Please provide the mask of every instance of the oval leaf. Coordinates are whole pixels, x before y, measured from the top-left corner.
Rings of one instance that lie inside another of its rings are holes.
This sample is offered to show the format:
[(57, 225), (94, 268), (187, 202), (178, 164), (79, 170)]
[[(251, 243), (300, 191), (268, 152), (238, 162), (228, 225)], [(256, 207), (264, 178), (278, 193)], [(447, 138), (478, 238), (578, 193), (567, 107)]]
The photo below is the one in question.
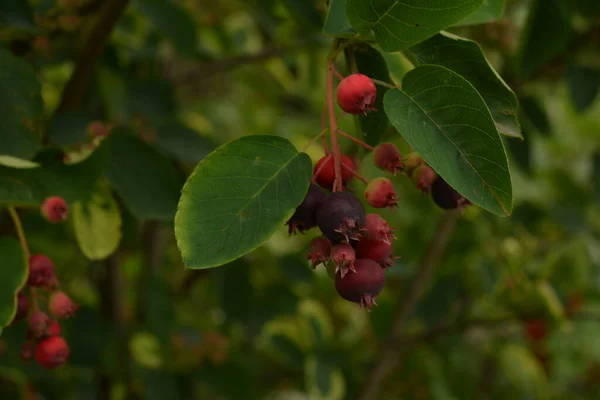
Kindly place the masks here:
[(259, 135), (240, 138), (221, 146), (202, 161), (189, 178), (182, 192), (175, 221), (175, 232), (185, 265), (189, 268), (206, 268), (219, 266), (240, 257), (261, 245), (287, 220), (304, 197), (308, 189), (311, 173), (311, 160), (305, 153), (299, 153), (289, 141), (280, 137)]
[(323, 30), (324, 35), (337, 37), (350, 38), (357, 33), (351, 27), (346, 15), (346, 0), (330, 0), (327, 14)]
[(481, 24), (497, 21), (501, 19), (504, 12), (504, 0), (485, 0), (485, 1), (482, 7), (474, 13), (469, 16), (458, 23), (456, 26), (461, 26)]
[(73, 208), (72, 221), (76, 238), (79, 246), (83, 254), (91, 260), (100, 260), (107, 257), (117, 250), (122, 234), (121, 228), (122, 224), (121, 217), (118, 206), (109, 189), (103, 185), (98, 185), (89, 199), (74, 204)]
[(305, 364), (305, 379), (307, 392), (309, 393), (310, 399), (319, 400), (340, 400), (344, 398), (346, 387), (344, 377), (341, 370), (333, 364), (333, 360), (329, 360), (325, 355), (311, 356), (306, 359)]
[(0, 328), (8, 326), (12, 321), (16, 313), (17, 299), (16, 297), (18, 292), (24, 285), (27, 279), (28, 269), (26, 257), (24, 252), (20, 244), (15, 238), (3, 237), (0, 240), (0, 253), (2, 256), (2, 266), (0, 270)]
[(26, 159), (31, 159), (40, 147), (40, 142), (37, 134), (42, 116), (43, 108), (41, 93), (41, 87), (36, 74), (30, 65), (5, 50), (0, 49), (0, 91), (2, 95), (0, 99), (0, 144), (0, 154)]
[(512, 187), (506, 152), (488, 108), (482, 98), (472, 85), (459, 75), (441, 66), (421, 66), (405, 74), (403, 81), (403, 90), (391, 90), (386, 93), (384, 100), (385, 110), (392, 124), (412, 147), (453, 187), (472, 202), (498, 215), (510, 215), (512, 208)]
[(482, 6), (484, 0), (466, 0), (458, 4), (453, 0), (430, 0), (426, 2), (419, 0), (405, 0), (401, 2), (396, 0), (346, 0), (346, 7), (347, 16), (353, 28), (362, 34), (367, 34), (373, 29), (378, 44), (385, 51), (394, 51), (404, 49), (432, 36), (441, 30), (462, 20), (474, 12)]
[(410, 49), (421, 64), (435, 64), (443, 66), (457, 73), (470, 82), (481, 95), (490, 109), (499, 133), (509, 136), (522, 138), (521, 131), (517, 117), (518, 107), (518, 101), (516, 96), (488, 62), (479, 45), (475, 42), (444, 32), (442, 32)]

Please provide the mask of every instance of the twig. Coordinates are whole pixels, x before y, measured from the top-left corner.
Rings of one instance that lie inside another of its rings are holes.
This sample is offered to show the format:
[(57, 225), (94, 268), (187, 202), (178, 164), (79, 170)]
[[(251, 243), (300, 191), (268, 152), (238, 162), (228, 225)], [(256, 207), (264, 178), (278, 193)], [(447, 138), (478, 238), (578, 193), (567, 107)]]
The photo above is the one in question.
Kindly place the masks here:
[(73, 72), (63, 91), (60, 104), (58, 108), (59, 112), (80, 107), (85, 95), (94, 67), (100, 56), (118, 19), (129, 3), (129, 0), (106, 0), (104, 7), (97, 23), (92, 32), (85, 41), (83, 49), (77, 58), (74, 72)]
[(417, 271), (411, 282), (405, 297), (400, 303), (387, 340), (381, 347), (379, 354), (375, 358), (377, 362), (366, 380), (358, 397), (359, 400), (369, 400), (378, 399), (381, 386), (398, 361), (398, 347), (402, 343), (404, 330), (413, 312), (416, 307), (433, 272), (439, 263), (452, 236), (457, 222), (460, 216), (460, 210), (447, 211), (440, 220), (436, 232), (422, 258)]
[(371, 151), (375, 148), (374, 147), (369, 145), (366, 143), (358, 139), (353, 136), (338, 129), (337, 133), (338, 132), (341, 135), (354, 142), (362, 146), (368, 150)]

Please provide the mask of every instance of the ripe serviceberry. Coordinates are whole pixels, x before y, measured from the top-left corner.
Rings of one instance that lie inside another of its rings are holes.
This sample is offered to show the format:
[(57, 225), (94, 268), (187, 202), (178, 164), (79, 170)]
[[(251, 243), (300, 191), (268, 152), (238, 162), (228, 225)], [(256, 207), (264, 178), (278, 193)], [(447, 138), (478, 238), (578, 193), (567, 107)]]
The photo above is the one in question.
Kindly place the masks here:
[(527, 335), (531, 340), (535, 342), (540, 341), (546, 336), (546, 325), (544, 320), (538, 319), (528, 320), (526, 324), (526, 329)]
[(362, 239), (355, 245), (355, 249), (357, 258), (373, 260), (383, 268), (385, 269), (394, 265), (395, 264), (392, 257), (393, 250), (392, 245), (388, 242), (377, 240)]
[(447, 182), (440, 177), (438, 177), (434, 182), (431, 188), (431, 195), (434, 201), (440, 208), (445, 209), (452, 209), (461, 208), (465, 206), (470, 204), (470, 202), (449, 185)]
[(356, 196), (349, 192), (335, 192), (328, 196), (322, 204), (317, 213), (317, 222), (320, 229), (324, 235), (334, 243), (339, 243), (343, 241), (358, 240), (365, 221), (365, 209), (361, 202)]
[(413, 170), (411, 176), (413, 183), (417, 189), (421, 190), (424, 193), (429, 193), (434, 181), (438, 177), (434, 170), (430, 167), (426, 165), (422, 165)]
[(374, 240), (381, 240), (386, 242), (391, 243), (391, 240), (397, 238), (393, 233), (394, 229), (390, 228), (386, 220), (382, 218), (379, 214), (373, 213), (366, 214), (364, 230), (364, 235), (367, 239)]
[(404, 157), (403, 162), (407, 174), (411, 175), (412, 171), (416, 168), (424, 164), (424, 160), (419, 154), (415, 152), (411, 152)]
[(361, 308), (365, 307), (370, 311), (372, 305), (377, 303), (375, 301), (377, 295), (382, 291), (385, 283), (385, 275), (384, 271), (378, 264), (371, 260), (367, 259), (357, 259), (354, 264), (356, 272), (349, 273), (342, 277), (340, 273), (336, 275), (335, 284), (336, 290), (341, 297), (349, 301), (360, 304)]
[(17, 309), (13, 322), (16, 322), (21, 320), (25, 318), (28, 314), (30, 305), (28, 297), (22, 292), (19, 292), (17, 296)]
[[(329, 190), (333, 190), (335, 178), (335, 171), (334, 160), (332, 156), (326, 155), (319, 160), (315, 165), (313, 174), (317, 183), (322, 187)], [(345, 155), (341, 155), (341, 173), (342, 185), (346, 186), (349, 181), (354, 177), (353, 172), (356, 168), (355, 164), (351, 157)]]
[(390, 143), (382, 143), (377, 146), (373, 151), (375, 164), (379, 169), (387, 171), (394, 173), (402, 171), (403, 169), (402, 155), (398, 149), (394, 144)]
[(55, 275), (53, 262), (48, 257), (42, 254), (36, 254), (29, 257), (29, 274), (27, 284), (34, 287), (52, 287), (57, 285), (57, 279)]
[(398, 199), (392, 182), (388, 179), (383, 177), (379, 177), (371, 181), (367, 186), (365, 190), (365, 197), (369, 205), (376, 208), (386, 208), (384, 207), (392, 208), (397, 207), (397, 201)]
[(337, 100), (338, 104), (342, 110), (350, 114), (359, 114), (374, 110), (373, 106), (376, 98), (376, 87), (373, 81), (365, 75), (359, 74), (352, 74), (342, 80), (339, 84), (337, 90)]
[(67, 204), (63, 198), (56, 196), (50, 196), (43, 201), (41, 208), (41, 212), (44, 217), (50, 222), (54, 223), (63, 221), (67, 219), (68, 213), (68, 208)]
[(60, 324), (56, 321), (52, 319), (48, 325), (47, 334), (49, 336), (60, 336), (61, 334), (61, 329)]
[(69, 354), (69, 349), (65, 340), (59, 336), (51, 336), (40, 341), (35, 348), (35, 358), (39, 365), (47, 369), (53, 369), (62, 365), (67, 361)]
[(316, 217), (317, 209), (326, 197), (326, 193), (319, 187), (317, 185), (311, 184), (303, 201), (296, 209), (291, 218), (287, 221), (286, 225), (288, 225), (290, 235), (297, 232), (304, 233), (304, 231), (317, 226)]
[(354, 264), (356, 257), (355, 251), (349, 244), (345, 243), (341, 243), (333, 247), (331, 255), (331, 258), (335, 266), (335, 272), (340, 274), (342, 278), (350, 271), (356, 272)]
[(329, 261), (332, 247), (331, 241), (325, 237), (320, 237), (312, 240), (310, 244), (309, 251), (307, 257), (307, 259), (311, 261), (311, 265), (313, 269), (321, 263), (325, 265)]
[(49, 302), (49, 308), (51, 312), (55, 317), (60, 318), (66, 318), (73, 315), (77, 311), (78, 307), (64, 292), (60, 291), (55, 291), (51, 296)]
[(43, 312), (36, 309), (32, 313), (29, 318), (29, 328), (30, 338), (38, 338), (43, 336), (47, 334), (47, 331), (51, 321), (48, 315)]

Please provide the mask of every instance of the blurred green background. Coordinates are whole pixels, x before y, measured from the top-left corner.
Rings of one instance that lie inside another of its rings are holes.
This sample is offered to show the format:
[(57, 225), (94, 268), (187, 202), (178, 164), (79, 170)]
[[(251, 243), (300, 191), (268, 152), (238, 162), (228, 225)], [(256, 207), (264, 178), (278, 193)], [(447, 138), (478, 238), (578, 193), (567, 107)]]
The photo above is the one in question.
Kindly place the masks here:
[[(114, 124), (104, 175), (119, 205), (106, 213), (121, 221), (122, 238), (117, 251), (107, 259), (90, 262), (81, 251), (71, 225), (47, 225), (35, 210), (22, 214), (31, 250), (52, 257), (64, 288), (83, 308), (62, 325), (72, 353), (68, 365), (51, 373), (18, 357), (27, 326), (23, 321), (4, 330), (0, 339), (0, 399), (355, 399), (380, 356), (390, 328), (442, 213), (403, 176), (393, 178), (401, 198), (399, 210), (381, 213), (397, 229), (396, 254), (403, 256), (387, 273), (387, 284), (371, 313), (339, 298), (324, 268), (312, 271), (305, 259), (308, 242), (316, 233), (289, 237), (284, 226), (260, 249), (219, 269), (185, 271), (173, 235), (172, 220), (183, 181), (202, 157), (227, 140), (250, 134), (280, 134), (301, 149), (319, 132), (325, 89), (326, 60), (331, 39), (321, 34), (327, 3), (319, 0), (236, 0), (202, 1), (136, 0), (127, 5), (98, 61), (79, 107), (64, 112), (59, 107), (63, 90), (99, 19), (112, 0), (31, 0), (33, 16), (18, 10), (17, 2), (4, 0), (0, 15), (0, 38), (5, 48), (30, 63), (39, 75), (48, 125), (46, 143), (72, 152), (83, 148), (88, 122), (99, 120)], [(506, 1), (504, 17), (495, 23), (451, 28), (450, 32), (479, 41), (490, 61), (519, 96), (524, 140), (507, 139), (516, 203), (512, 217), (500, 218), (474, 207), (466, 209), (400, 343), (397, 364), (382, 386), (380, 399), (600, 399), (600, 104), (597, 93), (600, 82), (600, 13), (596, 1), (513, 1)], [(350, 142), (343, 141), (345, 151), (363, 160), (361, 173), (368, 179), (378, 176), (369, 156)], [(412, 67), (406, 58), (397, 53), (386, 60), (394, 81)], [(528, 325), (543, 324), (546, 334), (537, 341), (527, 334)], [(12, 234), (12, 223), (4, 210), (0, 211), (0, 233)], [(400, 136), (391, 129), (382, 136), (408, 151)], [(343, 131), (356, 132), (351, 116), (339, 120)], [(323, 155), (318, 145), (307, 150), (315, 162)], [(93, 251), (103, 252), (108, 244), (92, 240)]]

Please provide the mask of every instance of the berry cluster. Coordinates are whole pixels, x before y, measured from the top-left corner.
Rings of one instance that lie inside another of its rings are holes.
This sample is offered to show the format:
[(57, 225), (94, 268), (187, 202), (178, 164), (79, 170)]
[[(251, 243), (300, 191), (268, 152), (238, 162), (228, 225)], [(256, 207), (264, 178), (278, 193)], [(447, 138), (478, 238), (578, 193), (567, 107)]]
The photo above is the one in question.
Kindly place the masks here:
[[(69, 348), (66, 341), (61, 336), (61, 327), (57, 320), (67, 318), (75, 313), (78, 307), (63, 291), (58, 290), (59, 284), (53, 262), (44, 254), (34, 254), (29, 257), (27, 286), (29, 290), (23, 289), (17, 294), (17, 310), (12, 324), (27, 318), (28, 324), (26, 340), (22, 348), (21, 357), (25, 360), (35, 359), (40, 366), (47, 369), (52, 369), (62, 365), (67, 361), (69, 354)], [(68, 214), (68, 208), (66, 202), (60, 197), (53, 196), (46, 199), (42, 204), (41, 213), (49, 222), (59, 222), (65, 220)], [(46, 302), (48, 313), (41, 310), (42, 301)]]
[[(392, 182), (388, 177), (378, 177), (368, 182), (357, 173), (357, 164), (351, 157), (340, 153), (337, 142), (333, 141), (334, 132), (332, 136), (333, 152), (329, 152), (324, 143), (325, 155), (315, 164), (312, 182), (305, 198), (287, 223), (290, 234), (301, 233), (317, 226), (323, 235), (312, 240), (307, 257), (313, 268), (320, 264), (330, 267), (335, 277), (335, 286), (339, 296), (370, 310), (385, 283), (385, 270), (394, 265), (392, 241), (395, 236), (387, 221), (377, 213), (367, 214), (362, 203), (348, 188), (348, 184), (355, 176), (367, 185), (363, 195), (370, 207), (396, 209), (399, 198)], [(424, 193), (431, 193), (436, 204), (445, 209), (463, 207), (468, 202), (434, 172), (416, 152), (403, 156), (393, 143), (383, 143), (374, 148), (339, 130), (334, 123), (335, 134), (339, 134), (360, 144), (374, 153), (374, 163), (379, 169), (393, 174), (404, 173), (410, 176), (416, 187)], [(376, 96), (376, 85), (367, 76), (356, 73), (342, 79), (337, 89), (337, 102), (341, 109), (350, 114), (360, 114), (372, 111)]]

